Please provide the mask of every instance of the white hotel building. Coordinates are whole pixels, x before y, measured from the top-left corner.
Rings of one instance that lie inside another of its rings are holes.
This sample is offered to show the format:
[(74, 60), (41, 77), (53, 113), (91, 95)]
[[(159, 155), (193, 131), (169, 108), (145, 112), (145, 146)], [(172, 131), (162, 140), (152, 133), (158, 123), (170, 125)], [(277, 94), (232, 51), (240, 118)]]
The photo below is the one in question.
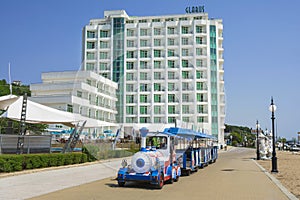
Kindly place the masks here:
[(131, 132), (132, 128), (145, 126), (150, 127), (164, 127), (173, 126), (176, 121), (178, 126), (191, 128), (209, 133), (219, 138), (219, 144), (224, 144), (225, 98), (224, 88), (223, 29), (222, 19), (209, 19), (208, 14), (203, 12), (174, 15), (135, 17), (128, 16), (124, 10), (117, 11), (104, 11), (104, 19), (93, 19), (83, 28), (83, 45), (82, 52), (83, 70), (93, 71), (118, 83), (119, 88), (117, 94), (118, 99), (117, 106), (118, 113), (117, 122), (124, 125), (125, 132)]
[(103, 77), (91, 71), (66, 71), (62, 72), (53, 72), (41, 73), (42, 83), (31, 84), (30, 87), (32, 97), (30, 97), (33, 101), (38, 102), (44, 105), (61, 110), (79, 114), (85, 119), (88, 119), (87, 123), (84, 130), (91, 135), (97, 136), (105, 130), (112, 130), (115, 132), (119, 127), (116, 121), (117, 112), (116, 108), (117, 96), (116, 98), (117, 83)]

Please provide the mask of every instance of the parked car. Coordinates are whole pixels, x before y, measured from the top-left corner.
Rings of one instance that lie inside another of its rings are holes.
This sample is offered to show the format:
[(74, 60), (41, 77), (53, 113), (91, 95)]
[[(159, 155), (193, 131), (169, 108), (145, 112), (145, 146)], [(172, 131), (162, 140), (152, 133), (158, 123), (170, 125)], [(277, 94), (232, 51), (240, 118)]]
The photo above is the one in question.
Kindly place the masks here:
[(298, 144), (293, 144), (295, 145), (291, 145), (290, 150), (291, 151), (300, 151), (300, 145)]

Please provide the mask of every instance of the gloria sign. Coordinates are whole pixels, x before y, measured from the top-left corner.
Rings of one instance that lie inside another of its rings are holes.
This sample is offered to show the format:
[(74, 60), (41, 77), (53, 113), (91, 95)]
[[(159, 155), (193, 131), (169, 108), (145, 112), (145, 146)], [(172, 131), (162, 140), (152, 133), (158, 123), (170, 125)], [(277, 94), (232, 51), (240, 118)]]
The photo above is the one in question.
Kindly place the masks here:
[(187, 12), (185, 13), (204, 13), (204, 6), (188, 6), (190, 7), (186, 7), (185, 11)]

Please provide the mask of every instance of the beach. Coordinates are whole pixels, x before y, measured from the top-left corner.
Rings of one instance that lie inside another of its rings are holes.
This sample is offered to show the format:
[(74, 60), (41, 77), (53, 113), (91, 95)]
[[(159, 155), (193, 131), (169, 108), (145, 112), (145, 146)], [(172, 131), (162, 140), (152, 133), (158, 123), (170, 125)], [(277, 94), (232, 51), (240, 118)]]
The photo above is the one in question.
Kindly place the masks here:
[[(280, 181), (284, 187), (285, 187), (298, 198), (300, 198), (300, 152), (278, 151), (276, 151), (277, 161), (277, 168), (279, 172), (277, 173), (272, 173), (272, 175)], [(271, 173), (272, 166), (272, 162), (271, 159), (269, 160), (258, 160), (257, 162), (265, 169), (269, 172)]]

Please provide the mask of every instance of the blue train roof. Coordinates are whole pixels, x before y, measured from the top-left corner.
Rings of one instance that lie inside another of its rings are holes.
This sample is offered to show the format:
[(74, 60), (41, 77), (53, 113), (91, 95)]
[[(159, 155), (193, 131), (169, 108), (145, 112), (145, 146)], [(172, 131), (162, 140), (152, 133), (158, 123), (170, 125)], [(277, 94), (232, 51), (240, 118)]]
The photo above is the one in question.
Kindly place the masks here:
[(214, 136), (199, 132), (189, 129), (180, 128), (176, 127), (171, 127), (169, 128), (165, 128), (164, 131), (165, 133), (169, 133), (177, 135), (184, 137), (185, 136), (190, 137), (201, 138), (205, 138), (217, 140), (216, 139)]

